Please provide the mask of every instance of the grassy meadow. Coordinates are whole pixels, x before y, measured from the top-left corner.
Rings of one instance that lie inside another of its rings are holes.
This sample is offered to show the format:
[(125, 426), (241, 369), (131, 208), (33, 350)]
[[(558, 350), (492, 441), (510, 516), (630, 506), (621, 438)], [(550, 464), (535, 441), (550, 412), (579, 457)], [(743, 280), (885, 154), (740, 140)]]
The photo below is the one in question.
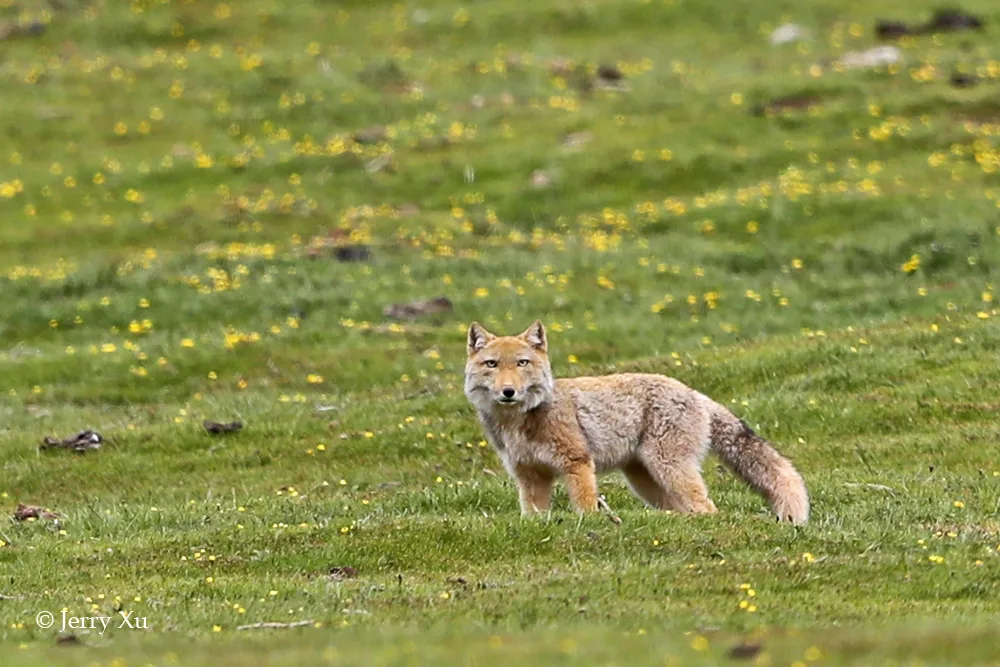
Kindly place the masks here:
[[(838, 59), (877, 46), (876, 19), (925, 22), (938, 5), (922, 0), (778, 2), (669, 0), (403, 1), (0, 0), (0, 511), (0, 654), (4, 665), (484, 664), (755, 665), (995, 664), (1000, 603), (1000, 44), (1000, 8), (985, 0), (965, 0), (986, 28), (902, 37), (897, 65), (853, 69)], [(515, 492), (462, 393), (466, 328), (475, 319), (497, 333), (518, 333), (537, 317), (546, 322), (556, 376), (635, 371), (668, 373), (726, 404), (796, 462), (813, 497), (811, 521), (801, 529), (777, 524), (763, 501), (710, 457), (704, 472), (719, 515), (687, 517), (644, 509), (617, 473), (601, 479), (601, 491), (622, 523), (572, 513), (561, 486), (548, 517), (521, 519)], [(101, 433), (102, 448), (80, 453), (38, 445), (88, 429)], [(389, 307), (444, 296), (453, 308), (399, 320)], [(110, 628), (59, 630), (63, 615), (113, 617)], [(805, 40), (772, 46), (771, 31), (789, 21), (809, 30)], [(10, 517), (20, 502), (54, 513), (22, 521)], [(243, 422), (238, 432), (208, 434), (202, 421)], [(149, 627), (120, 629), (121, 611)], [(57, 617), (55, 627), (38, 627), (43, 610)]]

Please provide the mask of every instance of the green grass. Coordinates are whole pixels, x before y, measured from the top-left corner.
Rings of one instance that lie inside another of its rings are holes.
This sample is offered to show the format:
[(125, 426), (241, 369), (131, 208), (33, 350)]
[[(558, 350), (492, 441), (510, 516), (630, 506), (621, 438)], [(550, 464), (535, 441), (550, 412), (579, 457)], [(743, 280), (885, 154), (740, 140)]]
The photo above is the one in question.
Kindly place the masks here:
[[(763, 644), (756, 664), (992, 664), (1000, 606), (1000, 442), (997, 286), (1000, 257), (999, 49), (993, 39), (1000, 11), (984, 0), (964, 5), (988, 18), (985, 33), (947, 34), (904, 41), (905, 64), (890, 71), (841, 71), (828, 64), (842, 53), (874, 46), (874, 19), (926, 20), (935, 4), (903, 1), (781, 3), (612, 0), (513, 2), (137, 2), (0, 2), (7, 26), (42, 20), (43, 31), (3, 39), (0, 189), (0, 505), (9, 514), (18, 502), (50, 507), (60, 521), (0, 521), (0, 640), (5, 664), (511, 664), (729, 664), (728, 648), (744, 640)], [(775, 523), (762, 500), (708, 458), (704, 471), (719, 515), (686, 517), (644, 510), (617, 474), (602, 478), (601, 489), (623, 523), (574, 515), (561, 488), (550, 517), (520, 519), (515, 492), (461, 392), (465, 329), (475, 319), (502, 333), (520, 331), (537, 316), (547, 323), (557, 376), (637, 370), (670, 374), (728, 405), (796, 462), (813, 496), (812, 521), (800, 530)], [(74, 633), (86, 647), (54, 646), (58, 628), (39, 629), (36, 613), (144, 617), (150, 629)], [(386, 305), (440, 296), (452, 299), (455, 312), (397, 325), (382, 314)], [(86, 455), (36, 450), (44, 435), (68, 436), (87, 427), (108, 439)], [(333, 229), (372, 250), (367, 262), (337, 262), (321, 243)], [(586, 89), (589, 71), (616, 62), (630, 83), (627, 92)], [(754, 116), (752, 107), (789, 94), (816, 96), (814, 108)], [(806, 25), (812, 41), (772, 48), (769, 31), (786, 20)], [(201, 420), (244, 420), (240, 433), (210, 437)], [(953, 68), (983, 75), (972, 89), (948, 85)], [(244, 631), (241, 624), (307, 621), (307, 628)], [(357, 576), (337, 581), (330, 569), (350, 566)]]

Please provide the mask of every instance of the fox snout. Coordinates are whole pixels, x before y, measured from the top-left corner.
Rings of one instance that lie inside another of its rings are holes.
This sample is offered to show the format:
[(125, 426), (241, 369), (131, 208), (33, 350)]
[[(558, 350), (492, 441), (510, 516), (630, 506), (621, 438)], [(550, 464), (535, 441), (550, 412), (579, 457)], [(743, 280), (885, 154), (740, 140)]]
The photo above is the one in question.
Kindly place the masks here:
[(495, 387), (493, 392), (495, 401), (502, 404), (510, 404), (519, 402), (523, 397), (523, 390), (510, 382), (499, 382)]

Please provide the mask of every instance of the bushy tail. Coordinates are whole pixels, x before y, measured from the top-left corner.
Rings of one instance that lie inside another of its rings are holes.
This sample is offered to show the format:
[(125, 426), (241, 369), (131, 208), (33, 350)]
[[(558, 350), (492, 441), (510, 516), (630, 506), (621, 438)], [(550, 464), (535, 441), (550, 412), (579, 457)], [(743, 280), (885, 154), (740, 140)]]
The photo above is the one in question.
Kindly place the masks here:
[(723, 406), (716, 403), (712, 408), (710, 445), (729, 468), (767, 499), (779, 519), (796, 524), (804, 524), (808, 520), (809, 508), (809, 499), (803, 479), (790, 461), (784, 457), (769, 443), (758, 435), (743, 421), (739, 419)]

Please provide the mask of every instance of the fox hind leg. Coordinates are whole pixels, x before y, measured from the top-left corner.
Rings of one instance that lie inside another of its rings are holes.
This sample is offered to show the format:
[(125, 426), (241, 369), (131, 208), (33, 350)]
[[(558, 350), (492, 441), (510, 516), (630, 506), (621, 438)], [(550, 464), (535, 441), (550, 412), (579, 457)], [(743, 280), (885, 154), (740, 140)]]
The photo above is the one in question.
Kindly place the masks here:
[(633, 493), (651, 507), (663, 510), (670, 509), (670, 503), (664, 490), (652, 477), (643, 464), (638, 461), (634, 461), (621, 468)]
[(690, 453), (682, 451), (678, 453), (676, 443), (658, 443), (652, 447), (648, 446), (641, 456), (643, 467), (650, 480), (654, 482), (661, 488), (663, 508), (687, 514), (714, 513), (718, 510), (710, 498), (701, 473), (701, 463), (697, 447)]

